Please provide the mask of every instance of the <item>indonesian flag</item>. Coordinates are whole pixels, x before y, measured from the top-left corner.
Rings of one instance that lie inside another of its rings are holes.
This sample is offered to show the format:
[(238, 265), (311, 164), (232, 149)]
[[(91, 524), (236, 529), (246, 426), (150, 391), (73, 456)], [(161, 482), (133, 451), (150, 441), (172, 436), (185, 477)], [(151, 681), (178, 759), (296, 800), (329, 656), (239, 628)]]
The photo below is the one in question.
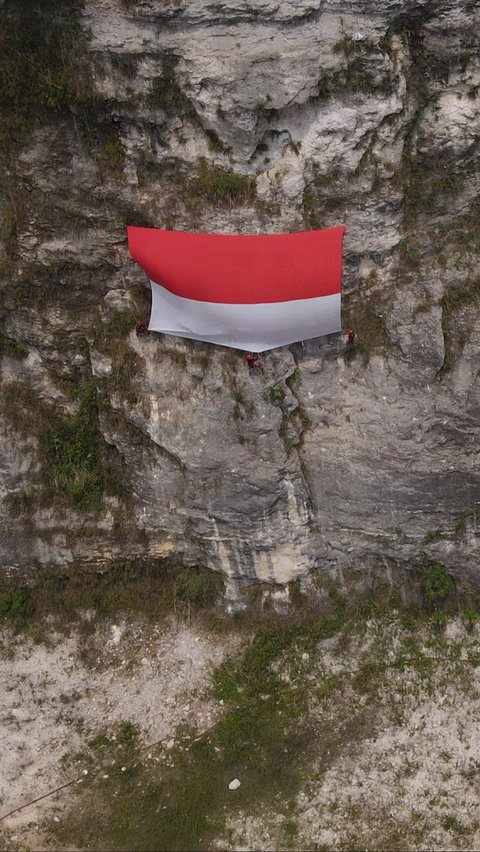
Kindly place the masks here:
[(128, 243), (131, 255), (147, 273), (151, 283), (152, 304), (149, 328), (151, 330), (254, 352), (258, 352), (341, 330), (340, 305), (343, 226), (314, 231), (268, 235), (227, 235), (181, 232), (129, 226)]

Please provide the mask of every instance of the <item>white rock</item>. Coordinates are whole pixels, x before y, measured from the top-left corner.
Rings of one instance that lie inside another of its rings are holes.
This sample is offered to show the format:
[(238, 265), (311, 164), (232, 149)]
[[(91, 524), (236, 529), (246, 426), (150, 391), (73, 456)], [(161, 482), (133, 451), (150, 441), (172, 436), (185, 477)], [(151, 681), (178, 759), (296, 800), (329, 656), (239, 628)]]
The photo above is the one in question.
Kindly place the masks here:
[(25, 722), (30, 721), (35, 718), (34, 714), (30, 711), (26, 709), (22, 708), (15, 708), (11, 710), (11, 714), (17, 721), (21, 722)]
[(241, 785), (241, 784), (240, 780), (235, 778), (230, 782), (228, 786), (230, 790), (234, 790), (238, 789)]

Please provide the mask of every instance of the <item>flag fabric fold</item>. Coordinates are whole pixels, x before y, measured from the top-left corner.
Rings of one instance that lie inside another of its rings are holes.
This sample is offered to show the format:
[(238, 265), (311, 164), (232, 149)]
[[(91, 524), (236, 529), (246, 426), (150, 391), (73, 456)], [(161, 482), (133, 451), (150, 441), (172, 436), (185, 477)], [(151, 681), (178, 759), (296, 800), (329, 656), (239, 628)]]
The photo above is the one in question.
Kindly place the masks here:
[(341, 331), (340, 306), (343, 226), (314, 231), (268, 235), (227, 235), (181, 232), (129, 226), (128, 231), (129, 252), (149, 276), (152, 293), (152, 305), (149, 330), (201, 340), (254, 352), (259, 352), (298, 341)]

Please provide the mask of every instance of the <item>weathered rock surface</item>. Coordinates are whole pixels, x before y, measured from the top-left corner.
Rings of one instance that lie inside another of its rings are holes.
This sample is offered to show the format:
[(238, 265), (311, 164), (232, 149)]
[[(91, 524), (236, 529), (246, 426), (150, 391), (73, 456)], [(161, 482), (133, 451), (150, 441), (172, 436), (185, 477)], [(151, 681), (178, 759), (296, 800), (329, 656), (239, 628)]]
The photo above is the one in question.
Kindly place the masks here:
[[(336, 571), (365, 566), (441, 562), (459, 577), (478, 583), (479, 439), (479, 305), (478, 144), (480, 124), (479, 4), (451, 0), (372, 2), (230, 0), (216, 5), (199, 0), (88, 0), (68, 17), (62, 0), (50, 12), (40, 3), (20, 14), (14, 0), (4, 0), (5, 27), (15, 31), (49, 19), (60, 46), (70, 44), (72, 79), (49, 77), (37, 54), (39, 87), (33, 105), (15, 79), (18, 55), (1, 72), (7, 116), (26, 113), (23, 124), (6, 146), (1, 259), (2, 337), (1, 554), (5, 571), (27, 571), (43, 565), (167, 556), (208, 565), (235, 577), (285, 582), (315, 568)], [(125, 223), (239, 233), (329, 226), (345, 222), (344, 319), (357, 330), (358, 351), (344, 354), (342, 340), (314, 340), (266, 355), (263, 374), (250, 376), (239, 352), (157, 335), (136, 339), (133, 320), (148, 311), (145, 278), (127, 255)], [(96, 429), (91, 458), (76, 445), (69, 424)], [(94, 494), (90, 502), (80, 497), (82, 476)], [(86, 386), (96, 390), (87, 413), (82, 398)], [(114, 485), (103, 472), (115, 468)], [(283, 388), (282, 401), (270, 389)]]

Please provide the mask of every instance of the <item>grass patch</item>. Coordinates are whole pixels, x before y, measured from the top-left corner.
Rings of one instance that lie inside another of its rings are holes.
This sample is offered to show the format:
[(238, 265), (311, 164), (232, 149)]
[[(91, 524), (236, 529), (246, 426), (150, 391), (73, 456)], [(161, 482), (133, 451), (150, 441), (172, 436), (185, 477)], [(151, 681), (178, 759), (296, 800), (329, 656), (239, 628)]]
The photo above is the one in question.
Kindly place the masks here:
[(458, 196), (470, 174), (474, 175), (478, 169), (476, 146), (472, 146), (463, 159), (460, 169), (451, 151), (438, 152), (429, 148), (429, 140), (422, 136), (421, 123), (426, 110), (436, 103), (457, 62), (461, 62), (460, 51), (453, 62), (450, 57), (429, 53), (425, 47), (424, 34), (420, 20), (408, 20), (408, 15), (396, 24), (409, 44), (412, 61), (407, 78), (407, 96), (417, 106), (406, 129), (403, 159), (397, 177), (404, 194), (404, 226), (407, 233), (415, 228), (419, 216), (443, 215), (450, 205), (452, 199)]
[(208, 163), (205, 159), (201, 158), (197, 165), (195, 173), (192, 177), (183, 176), (182, 183), (182, 194), (188, 206), (196, 206), (205, 202), (220, 206), (233, 207), (253, 202), (256, 197), (256, 183), (254, 178), (248, 176), (235, 174), (219, 166)]
[(115, 345), (118, 338), (124, 338), (135, 329), (135, 325), (139, 313), (143, 307), (139, 305), (137, 311), (133, 309), (115, 313), (114, 317), (102, 326), (96, 339), (95, 344), (102, 352), (111, 353)]
[(208, 149), (213, 153), (225, 153), (227, 150), (227, 148), (221, 140), (216, 131), (211, 129), (206, 129), (205, 134), (207, 141)]
[[(330, 610), (319, 616), (302, 596), (288, 619), (262, 613), (263, 622), (245, 621), (251, 640), (240, 654), (226, 661), (213, 672), (213, 697), (224, 702), (224, 714), (216, 726), (200, 733), (185, 725), (175, 731), (173, 748), (143, 743), (134, 722), (125, 721), (90, 740), (85, 751), (74, 757), (79, 769), (88, 767), (88, 776), (59, 824), (51, 824), (51, 848), (57, 840), (62, 847), (113, 850), (202, 850), (244, 845), (245, 838), (228, 835), (231, 818), (241, 832), (241, 816), (260, 816), (265, 829), (272, 832), (272, 848), (291, 848), (299, 789), (311, 790), (312, 777), (320, 788), (324, 772), (348, 762), (354, 747), (371, 738), (388, 722), (406, 724), (417, 696), (442, 694), (446, 684), (458, 683), (463, 689), (469, 663), (460, 657), (460, 644), (453, 645), (441, 632), (431, 629), (431, 612), (416, 608), (399, 610), (392, 596), (347, 598), (336, 590)], [(232, 778), (239, 778), (242, 786), (233, 793), (227, 788)], [(301, 823), (296, 848), (310, 848), (303, 841)], [(280, 814), (289, 818), (283, 825), (275, 821)], [(283, 840), (277, 844), (276, 832), (281, 831)], [(406, 775), (414, 764), (405, 763)]]
[(48, 483), (45, 487), (46, 496), (63, 505), (81, 511), (99, 511), (104, 493), (121, 493), (121, 485), (101, 457), (105, 442), (98, 428), (97, 394), (93, 382), (86, 382), (78, 392), (78, 411), (71, 417), (58, 418), (56, 422), (41, 427), (38, 435), (40, 455), (44, 469), (48, 474)]
[[(53, 831), (63, 844), (81, 848), (167, 850), (203, 850), (215, 848), (226, 832), (226, 820), (242, 814), (265, 813), (265, 825), (269, 828), (268, 815), (279, 811), (291, 817), (282, 828), (285, 841), (297, 833), (294, 815), (297, 793), (310, 778), (313, 764), (316, 783), (321, 784), (321, 776), (340, 756), (350, 754), (353, 746), (374, 734), (388, 682), (398, 691), (398, 677), (407, 670), (412, 690), (428, 689), (436, 676), (436, 663), (430, 656), (434, 649), (440, 661), (447, 648), (441, 635), (427, 630), (428, 615), (419, 611), (398, 612), (391, 601), (347, 601), (339, 595), (330, 612), (318, 617), (307, 608), (303, 614), (282, 622), (272, 620), (258, 627), (251, 642), (240, 655), (223, 663), (213, 674), (214, 696), (224, 702), (225, 714), (216, 726), (196, 738), (194, 730), (178, 730), (174, 749), (155, 751), (149, 746), (151, 760), (145, 758), (135, 728), (123, 743), (107, 735), (91, 741), (93, 781)], [(338, 650), (338, 671), (317, 668), (323, 665), (320, 643), (334, 636)], [(233, 794), (227, 787), (232, 778), (240, 778), (241, 787)], [(106, 770), (111, 775), (107, 783), (100, 778)], [(162, 764), (154, 762), (158, 753)]]
[[(170, 758), (158, 772), (135, 754), (122, 775), (130, 774), (130, 780), (116, 774), (107, 787), (93, 786), (90, 796), (101, 796), (101, 807), (94, 806), (99, 817), (92, 821), (88, 794), (82, 805), (77, 805), (55, 831), (63, 842), (74, 841), (83, 848), (120, 849), (191, 850), (211, 848), (211, 841), (225, 828), (225, 815), (255, 804), (273, 802), (281, 796), (293, 796), (304, 779), (303, 769), (306, 755), (311, 753), (318, 741), (311, 727), (299, 719), (305, 708), (305, 691), (292, 688), (276, 670), (290, 653), (306, 647), (313, 652), (319, 639), (330, 635), (342, 626), (344, 619), (341, 615), (294, 625), (265, 627), (260, 630), (244, 654), (220, 667), (214, 674), (216, 696), (228, 702), (228, 711), (214, 730), (189, 745), (180, 743), (168, 753)], [(339, 734), (325, 725), (324, 736), (333, 751)], [(240, 777), (243, 786), (233, 794), (227, 787), (233, 777)]]
[(224, 583), (220, 574), (204, 569), (186, 567), (176, 574), (174, 586), (174, 601), (185, 603), (188, 607), (199, 608), (212, 604), (224, 588)]
[(300, 368), (296, 367), (291, 375), (286, 379), (286, 383), (290, 389), (291, 389), (301, 384), (302, 373)]
[(284, 388), (280, 386), (274, 386), (267, 389), (262, 395), (264, 400), (265, 401), (277, 406), (281, 405), (285, 399), (286, 395), (286, 392)]
[(442, 539), (444, 535), (440, 529), (436, 529), (434, 530), (427, 530), (424, 536), (424, 541), (426, 544), (433, 543)]
[(477, 307), (480, 300), (480, 277), (469, 279), (463, 287), (451, 287), (446, 290), (441, 301), (442, 313), (442, 327), (445, 351), (443, 363), (437, 375), (440, 379), (451, 370), (465, 343), (468, 338), (468, 333), (462, 325), (461, 315), (467, 309)]
[(14, 339), (1, 334), (0, 335), (0, 357), (3, 356), (16, 359), (25, 359), (28, 355), (28, 350), (24, 344)]
[(437, 609), (445, 603), (450, 593), (453, 591), (455, 584), (452, 578), (448, 573), (446, 568), (442, 564), (435, 563), (428, 567), (423, 574), (421, 579), (422, 591), (427, 605)]
[(31, 619), (35, 612), (35, 605), (31, 589), (24, 587), (7, 587), (0, 591), (0, 621), (7, 621), (10, 625), (14, 624), (17, 628), (23, 626)]
[(127, 344), (117, 341), (112, 355), (112, 362), (111, 385), (114, 391), (122, 393), (130, 404), (135, 404), (137, 401), (137, 395), (135, 391), (132, 387), (134, 380), (140, 373), (140, 359), (134, 351)]
[(399, 244), (400, 256), (400, 264), (402, 269), (406, 271), (411, 271), (418, 270), (421, 264), (422, 255), (420, 250), (414, 243), (414, 237), (409, 236), (403, 238)]
[[(19, 510), (32, 508), (35, 503), (53, 503), (56, 507), (69, 508), (83, 512), (88, 511), (97, 512), (101, 507), (104, 494), (121, 497), (123, 493), (123, 472), (120, 460), (115, 450), (106, 443), (98, 427), (98, 404), (96, 388), (93, 381), (88, 381), (74, 390), (77, 400), (77, 409), (74, 415), (62, 415), (57, 409), (40, 401), (31, 389), (19, 382), (11, 382), (2, 388), (2, 414), (16, 431), (22, 433), (26, 439), (37, 437), (36, 453), (41, 467), (41, 480), (39, 486), (32, 491), (19, 493), (18, 500), (12, 499), (11, 506), (13, 514), (19, 514)], [(32, 411), (35, 411), (36, 434), (32, 435), (31, 422)]]
[(118, 138), (113, 138), (103, 143), (96, 153), (96, 158), (100, 169), (105, 172), (118, 172), (122, 170), (125, 162), (125, 151), (122, 144)]
[[(336, 52), (343, 52), (346, 58), (345, 67), (331, 74), (324, 75), (318, 80), (317, 96), (318, 100), (323, 101), (346, 94), (382, 95), (387, 97), (393, 93), (396, 84), (395, 77), (389, 69), (384, 67), (384, 59), (381, 49), (370, 42), (353, 42), (343, 38), (335, 46)], [(378, 54), (372, 58), (372, 51)], [(349, 41), (351, 46), (346, 48)], [(378, 62), (375, 67), (375, 58)]]
[[(19, 221), (23, 220), (25, 212), (25, 207), (23, 201), (20, 197), (18, 192), (14, 192), (12, 188), (12, 194), (15, 196), (9, 200), (5, 197), (3, 204), (3, 214), (0, 220), (0, 240), (2, 241), (6, 259), (2, 264), (2, 272), (7, 272), (8, 265), (15, 253), (17, 245), (17, 234)], [(8, 182), (4, 178), (2, 189), (6, 197), (8, 194)]]
[(177, 79), (175, 70), (179, 60), (180, 59), (172, 54), (165, 54), (162, 63), (162, 74), (154, 80), (147, 98), (148, 105), (162, 110), (170, 117), (177, 116), (188, 118), (194, 121), (198, 120), (196, 109), (190, 100), (183, 91)]
[(91, 329), (91, 315), (86, 319), (84, 313), (87, 308), (93, 309), (98, 303), (98, 293), (112, 273), (112, 267), (107, 263), (99, 264), (94, 269), (76, 262), (67, 260), (51, 263), (48, 267), (38, 264), (29, 264), (24, 266), (21, 272), (9, 288), (16, 306), (34, 306), (38, 308), (45, 308), (48, 304), (55, 303), (55, 308), (59, 305), (70, 310), (75, 299), (81, 299), (84, 310), (78, 313), (78, 322), (77, 329), (88, 322), (88, 328)]
[(224, 589), (224, 582), (221, 575), (200, 566), (185, 567), (166, 560), (159, 559), (146, 561), (141, 560), (116, 563), (106, 570), (84, 569), (77, 567), (66, 573), (43, 570), (39, 572), (31, 586), (17, 586), (12, 580), (3, 580), (0, 585), (0, 621), (20, 629), (43, 623), (47, 616), (55, 616), (57, 629), (62, 627), (67, 630), (80, 618), (82, 612), (89, 611), (93, 614), (90, 627), (100, 620), (108, 618), (116, 619), (121, 614), (140, 614), (153, 621), (174, 611), (178, 614), (187, 617), (194, 613), (211, 607)]
[(349, 313), (348, 323), (355, 333), (355, 343), (354, 347), (350, 347), (353, 353), (347, 353), (350, 358), (356, 349), (362, 356), (364, 367), (368, 364), (371, 354), (375, 351), (386, 347), (388, 342), (383, 319), (377, 306), (365, 303), (356, 306)]
[(304, 222), (307, 228), (315, 230), (324, 226), (324, 218), (323, 211), (319, 210), (319, 205), (311, 185), (307, 185), (304, 190), (302, 200), (302, 211)]
[(193, 363), (199, 365), (203, 371), (207, 370), (210, 364), (210, 354), (209, 350), (204, 352), (201, 352), (193, 354), (191, 359)]
[(428, 155), (409, 156), (407, 151), (404, 165), (405, 175), (405, 223), (407, 228), (414, 225), (419, 215), (436, 211), (443, 212), (449, 199), (455, 198), (462, 191), (464, 184), (464, 178), (455, 168), (455, 162), (443, 157)]
[(301, 439), (294, 425), (294, 420), (293, 416), (289, 416), (288, 413), (284, 413), (279, 429), (279, 435), (283, 443), (285, 451), (288, 455), (293, 448), (301, 443)]
[(437, 229), (437, 236), (440, 244), (443, 248), (447, 244), (453, 243), (464, 252), (469, 249), (476, 254), (480, 249), (480, 201), (476, 198), (472, 203), (470, 209), (466, 212), (457, 217), (447, 225), (441, 223)]
[(14, 0), (6, 0), (2, 7), (2, 21), (0, 27), (0, 36), (2, 47), (0, 62), (0, 148), (7, 156), (23, 140), (38, 119), (51, 112), (65, 111), (71, 102), (81, 102), (91, 97), (92, 86), (87, 64), (83, 61), (84, 49), (84, 35), (77, 18), (80, 4), (66, 0), (22, 0), (21, 4)]
[(116, 313), (114, 317), (101, 328), (94, 342), (96, 348), (111, 359), (111, 371), (106, 383), (116, 392), (123, 394), (129, 403), (134, 404), (137, 400), (137, 395), (133, 387), (135, 378), (140, 374), (140, 361), (139, 357), (125, 338), (134, 330), (137, 319), (145, 317), (146, 321), (147, 305), (143, 293), (136, 295), (134, 308), (121, 312)]

